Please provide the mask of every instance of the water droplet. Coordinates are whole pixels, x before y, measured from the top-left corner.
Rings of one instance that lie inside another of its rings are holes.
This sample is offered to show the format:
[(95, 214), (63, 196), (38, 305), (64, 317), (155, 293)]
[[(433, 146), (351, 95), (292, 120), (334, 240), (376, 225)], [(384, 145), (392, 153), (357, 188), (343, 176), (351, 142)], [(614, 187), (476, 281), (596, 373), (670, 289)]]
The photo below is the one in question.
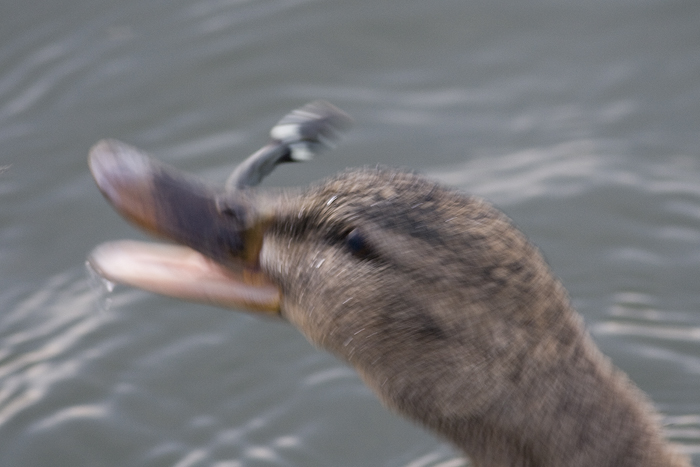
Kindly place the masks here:
[(100, 311), (107, 311), (111, 307), (112, 299), (109, 295), (113, 292), (116, 284), (100, 275), (98, 271), (87, 260), (85, 264), (88, 275), (88, 281), (92, 290), (95, 295), (97, 306)]

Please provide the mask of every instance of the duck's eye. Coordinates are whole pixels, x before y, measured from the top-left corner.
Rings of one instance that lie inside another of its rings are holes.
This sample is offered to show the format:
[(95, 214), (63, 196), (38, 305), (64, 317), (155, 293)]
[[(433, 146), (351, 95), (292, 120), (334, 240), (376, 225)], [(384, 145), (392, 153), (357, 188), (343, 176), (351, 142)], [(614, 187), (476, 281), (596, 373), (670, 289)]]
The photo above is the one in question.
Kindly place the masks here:
[(372, 255), (372, 251), (368, 242), (365, 236), (359, 229), (355, 228), (348, 233), (346, 237), (345, 242), (347, 246), (351, 253), (357, 257), (362, 258), (366, 258)]

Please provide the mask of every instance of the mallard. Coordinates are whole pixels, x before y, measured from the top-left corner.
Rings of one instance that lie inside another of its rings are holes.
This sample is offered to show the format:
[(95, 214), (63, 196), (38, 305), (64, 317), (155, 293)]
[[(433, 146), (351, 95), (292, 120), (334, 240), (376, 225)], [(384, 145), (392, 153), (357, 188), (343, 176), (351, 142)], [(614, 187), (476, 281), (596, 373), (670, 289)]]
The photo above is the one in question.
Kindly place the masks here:
[(289, 114), (272, 131), (273, 141), (238, 167), (224, 188), (216, 188), (157, 161), (134, 148), (111, 139), (100, 142), (91, 151), (88, 162), (100, 190), (122, 215), (148, 231), (177, 243), (168, 245), (116, 241), (95, 248), (89, 262), (107, 279), (185, 299), (279, 315), (297, 327), (311, 342), (348, 362), (387, 406), (443, 436), (465, 452), (476, 466), (602, 467), (687, 466), (691, 464), (663, 438), (655, 411), (640, 390), (597, 349), (564, 290), (539, 252), (505, 215), (487, 202), (409, 172), (383, 167), (348, 170), (306, 189), (260, 190), (254, 186), (279, 163), (305, 159), (333, 143), (349, 118), (330, 104), (318, 101)]

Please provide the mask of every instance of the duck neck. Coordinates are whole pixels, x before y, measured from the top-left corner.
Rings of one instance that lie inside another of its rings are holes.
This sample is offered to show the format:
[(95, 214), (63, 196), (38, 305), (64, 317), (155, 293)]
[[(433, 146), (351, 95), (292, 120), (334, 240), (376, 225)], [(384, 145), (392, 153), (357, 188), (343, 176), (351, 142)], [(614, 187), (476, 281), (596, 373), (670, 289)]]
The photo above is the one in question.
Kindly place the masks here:
[[(489, 336), (491, 347), (477, 340), (484, 338), (482, 333), (471, 334), (469, 339), (461, 337), (450, 352), (431, 359), (429, 350), (421, 355), (415, 354), (398, 366), (394, 355), (392, 369), (404, 368), (377, 378), (369, 372), (361, 372), (365, 380), (393, 408), (439, 433), (464, 451), (476, 466), (566, 467), (690, 467), (689, 461), (675, 452), (662, 436), (655, 413), (641, 392), (602, 355), (586, 332), (578, 316), (572, 312), (556, 313), (561, 318), (556, 325), (559, 329), (550, 329), (529, 340), (533, 345), (516, 345), (517, 333), (504, 340), (501, 356), (482, 353), (477, 359), (479, 349), (498, 349), (493, 333)], [(426, 371), (416, 371), (417, 366)]]
[(466, 413), (459, 417), (446, 417), (447, 423), (436, 428), (466, 452), (477, 466), (567, 466), (632, 467), (689, 466), (688, 461), (674, 452), (661, 434), (655, 414), (640, 391), (630, 383), (627, 377), (608, 363), (586, 336), (585, 341), (556, 371), (545, 372), (521, 381), (522, 387), (517, 391), (501, 395), (491, 406), (482, 411)]
[[(462, 400), (462, 404), (456, 404), (461, 398), (457, 388), (425, 397), (450, 397), (431, 405), (432, 415), (428, 416), (418, 405), (400, 408), (436, 430), (463, 450), (477, 466), (567, 467), (651, 467), (690, 466), (688, 461), (674, 452), (661, 434), (653, 409), (638, 389), (599, 352), (587, 334), (583, 333), (574, 348), (560, 359), (538, 368), (531, 363), (538, 359), (521, 359), (521, 369), (511, 372), (509, 384), (485, 385), (488, 393), (471, 398), (477, 405)], [(462, 394), (470, 394), (473, 388), (467, 383)]]

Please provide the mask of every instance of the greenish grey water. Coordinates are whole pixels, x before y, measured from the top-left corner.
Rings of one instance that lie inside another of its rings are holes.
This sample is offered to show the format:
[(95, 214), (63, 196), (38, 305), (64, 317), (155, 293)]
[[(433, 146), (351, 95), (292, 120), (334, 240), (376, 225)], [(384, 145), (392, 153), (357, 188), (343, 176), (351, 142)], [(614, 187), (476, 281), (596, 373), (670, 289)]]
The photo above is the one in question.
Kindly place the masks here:
[(648, 393), (664, 416), (669, 435), (700, 463), (700, 27), (700, 3), (693, 1), (437, 1), (224, 1), (26, 1), (0, 7), (0, 420), (0, 466), (140, 466), (373, 465), (413, 467), (465, 465), (456, 452), (439, 440), (384, 410), (348, 367), (309, 345), (285, 323), (184, 303), (125, 288), (100, 297), (83, 266), (88, 251), (103, 240), (142, 237), (109, 209), (88, 176), (87, 149), (101, 137), (115, 137), (148, 150), (178, 167), (221, 182), (237, 162), (264, 143), (269, 127), (287, 111), (315, 98), (326, 98), (353, 115), (357, 124), (341, 147), (312, 163), (282, 168), (265, 185), (303, 185), (349, 166), (380, 163), (416, 169), (494, 201), (542, 248), (604, 352)]

